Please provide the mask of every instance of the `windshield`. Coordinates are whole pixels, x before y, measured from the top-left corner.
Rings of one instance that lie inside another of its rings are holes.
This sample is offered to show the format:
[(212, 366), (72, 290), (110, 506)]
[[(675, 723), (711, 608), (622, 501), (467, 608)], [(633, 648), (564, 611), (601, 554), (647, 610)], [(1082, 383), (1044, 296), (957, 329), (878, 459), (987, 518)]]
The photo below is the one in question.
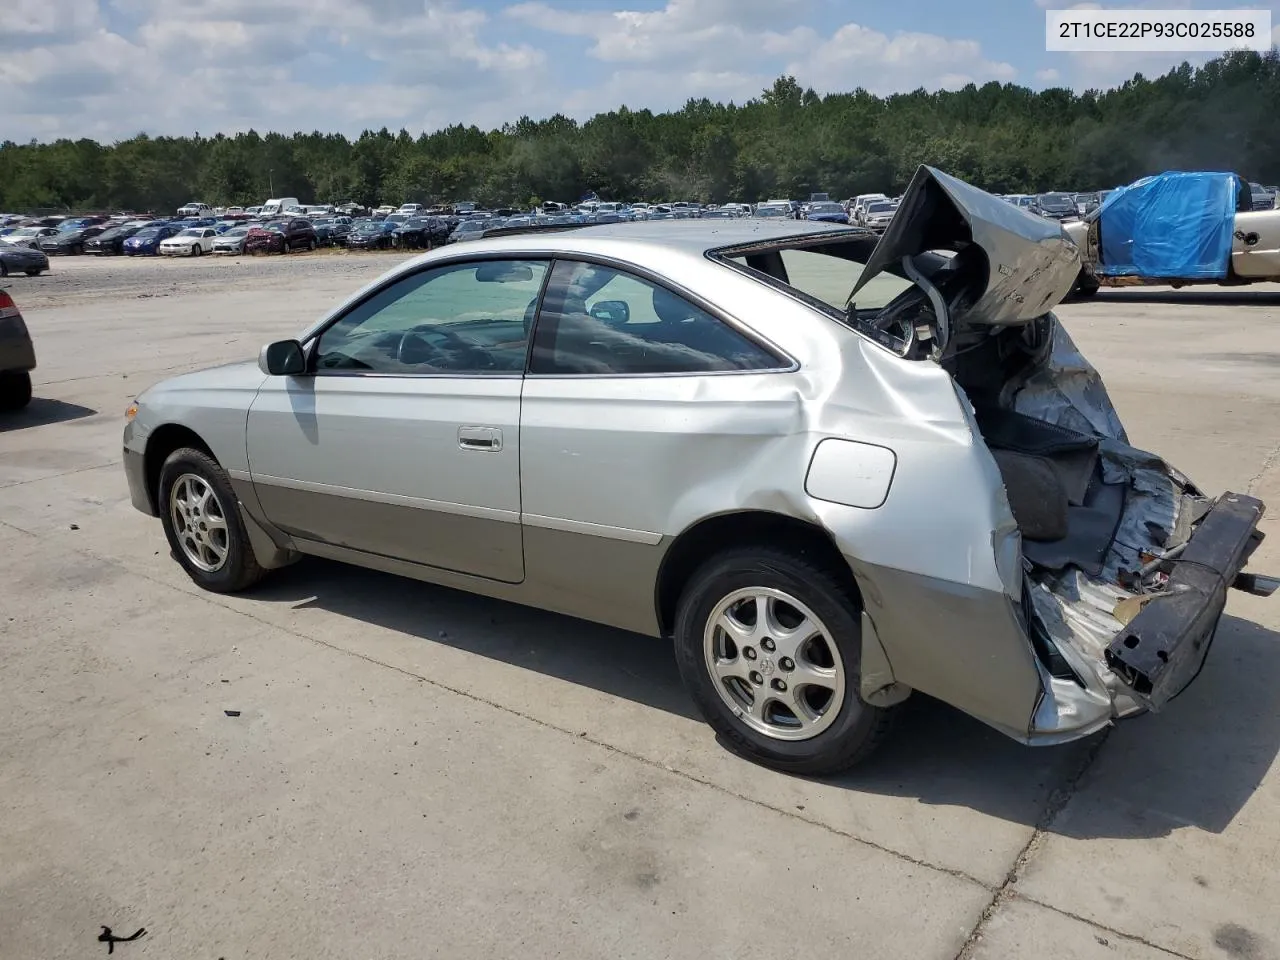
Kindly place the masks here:
[(826, 214), (835, 213), (844, 213), (843, 209), (838, 203), (830, 202), (819, 202), (811, 205), (809, 209), (810, 213)]
[(787, 212), (781, 208), (777, 207), (762, 206), (757, 209), (756, 214), (757, 217), (772, 217), (781, 218), (785, 217)]
[(371, 234), (379, 232), (381, 228), (379, 223), (371, 221), (364, 221), (355, 225), (354, 232), (365, 234)]
[(263, 229), (275, 232), (283, 233), (286, 229), (286, 223), (279, 221), (275, 221), (263, 225)]
[(882, 203), (873, 203), (867, 208), (867, 212), (873, 214), (891, 212), (894, 208), (892, 204), (886, 202)]
[(200, 237), (203, 233), (202, 229), (195, 228), (191, 229), (187, 229), (180, 232), (177, 236), (180, 237)]
[(224, 237), (235, 238), (246, 236), (249, 228), (241, 226), (230, 229), (223, 234)]
[(1041, 207), (1050, 210), (1067, 210), (1074, 209), (1074, 203), (1070, 197), (1064, 194), (1046, 194), (1040, 196), (1039, 201)]
[(161, 231), (161, 227), (148, 227), (139, 231), (135, 236), (138, 239), (146, 239), (155, 237), (159, 235)]

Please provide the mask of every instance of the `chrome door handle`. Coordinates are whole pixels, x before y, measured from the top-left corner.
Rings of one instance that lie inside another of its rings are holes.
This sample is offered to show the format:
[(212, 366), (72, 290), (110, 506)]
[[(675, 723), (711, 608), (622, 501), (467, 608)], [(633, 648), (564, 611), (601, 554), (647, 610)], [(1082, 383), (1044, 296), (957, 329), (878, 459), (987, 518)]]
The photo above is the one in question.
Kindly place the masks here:
[(502, 433), (500, 429), (495, 427), (475, 426), (464, 426), (458, 428), (458, 443), (460, 448), (467, 450), (490, 452), (496, 452), (502, 450)]

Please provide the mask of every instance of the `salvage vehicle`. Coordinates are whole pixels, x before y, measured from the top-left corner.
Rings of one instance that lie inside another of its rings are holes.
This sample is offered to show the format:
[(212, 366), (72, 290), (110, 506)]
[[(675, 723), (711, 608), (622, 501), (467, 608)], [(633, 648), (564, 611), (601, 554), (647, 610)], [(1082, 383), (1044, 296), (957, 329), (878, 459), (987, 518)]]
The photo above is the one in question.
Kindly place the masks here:
[(30, 246), (0, 244), (0, 279), (16, 273), (24, 273), (29, 276), (37, 276), (49, 269), (49, 258), (42, 250)]
[(1032, 211), (1048, 219), (1065, 220), (1079, 217), (1076, 200), (1072, 195), (1064, 193), (1046, 193), (1036, 195), (1031, 206)]
[(179, 232), (180, 227), (170, 223), (159, 223), (147, 226), (131, 237), (125, 240), (123, 244), (123, 251), (126, 256), (146, 255), (151, 256), (158, 255), (161, 242)]
[(0, 412), (11, 412), (21, 409), (29, 404), (32, 396), (32, 383), (30, 373), (36, 366), (36, 359), (32, 342), (23, 318), (10, 294), (5, 289), (0, 289)]
[(1142, 179), (1125, 187), (1106, 192), (1099, 207), (1082, 219), (1063, 226), (1082, 254), (1075, 294), (1081, 297), (1093, 296), (1101, 286), (1168, 285), (1178, 288), (1189, 285), (1212, 284), (1227, 286), (1280, 281), (1280, 209), (1258, 209), (1248, 182), (1235, 174), (1212, 172), (1170, 172)]
[(84, 253), (98, 255), (123, 255), (125, 241), (139, 232), (149, 224), (143, 223), (130, 223), (126, 222), (110, 227), (84, 243)]
[(809, 204), (804, 219), (810, 221), (849, 224), (849, 215), (840, 203), (826, 201)]
[(298, 218), (274, 220), (251, 228), (246, 238), (245, 251), (250, 254), (275, 252), (286, 254), (297, 249), (315, 250), (318, 244), (315, 228), (308, 220)]
[(82, 255), (85, 251), (85, 244), (91, 239), (103, 233), (107, 229), (102, 222), (92, 223), (68, 222), (59, 227), (56, 233), (40, 238), (35, 245), (48, 255)]
[(384, 220), (363, 219), (353, 223), (351, 231), (347, 237), (347, 248), (355, 250), (382, 249), (389, 249), (392, 243), (392, 234), (396, 227), (397, 223)]
[(404, 249), (430, 249), (447, 241), (450, 232), (444, 221), (437, 217), (415, 216), (396, 224), (390, 236), (393, 246)]
[(200, 256), (206, 253), (212, 253), (217, 233), (211, 226), (187, 228), (162, 241), (159, 246), (159, 253), (164, 256)]
[(38, 247), (38, 243), (42, 238), (56, 235), (57, 231), (55, 227), (36, 227), (18, 227), (0, 237), (0, 248), (12, 246)]
[(1242, 493), (1208, 496), (1159, 456), (1131, 447), (1102, 382), (1050, 311), (1073, 287), (1080, 256), (1061, 228), (929, 167), (920, 168), (883, 238), (859, 229), (790, 221), (649, 222), (522, 232), (441, 248), (399, 265), (292, 338), (265, 345), (255, 361), (170, 378), (140, 394), (126, 414), (123, 463), (134, 506), (160, 520), (173, 556), (197, 585), (215, 592), (243, 591), (303, 554), (336, 559), (673, 640), (680, 671), (694, 701), (725, 742), (749, 758), (788, 771), (829, 774), (865, 758), (887, 734), (896, 709), (914, 690), (944, 700), (1025, 744), (1056, 744), (1088, 735), (1127, 715), (1161, 707), (1193, 680), (1208, 653), (1230, 586), (1266, 594), (1277, 582), (1241, 572), (1259, 540), (1263, 503)]
[(244, 253), (246, 240), (250, 229), (250, 225), (241, 225), (232, 228), (215, 237), (212, 247), (212, 253), (216, 255), (221, 254), (239, 255)]

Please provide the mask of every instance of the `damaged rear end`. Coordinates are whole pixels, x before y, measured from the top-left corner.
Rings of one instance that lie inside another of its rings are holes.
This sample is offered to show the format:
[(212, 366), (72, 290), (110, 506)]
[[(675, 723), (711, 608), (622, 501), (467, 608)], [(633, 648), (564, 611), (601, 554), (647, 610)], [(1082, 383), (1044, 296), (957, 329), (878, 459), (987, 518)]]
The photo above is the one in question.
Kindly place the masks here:
[[(1023, 578), (1017, 597), (1018, 619), (1042, 669), (1043, 691), (1025, 739), (1048, 743), (1089, 732), (1114, 718), (1165, 705), (1196, 677), (1210, 648), (1231, 587), (1268, 595), (1276, 582), (1242, 572), (1263, 535), (1256, 529), (1265, 509), (1257, 498), (1233, 492), (1210, 498), (1164, 459), (1131, 445), (1101, 379), (1050, 311), (1071, 290), (1079, 271), (1079, 254), (1058, 223), (1038, 218), (934, 169), (921, 167), (905, 195), (897, 216), (870, 255), (846, 306), (848, 324), (908, 360), (937, 363), (950, 375), (972, 417), (972, 427), (998, 467), (1017, 532)], [(861, 311), (858, 292), (885, 270), (913, 284), (885, 306)]]

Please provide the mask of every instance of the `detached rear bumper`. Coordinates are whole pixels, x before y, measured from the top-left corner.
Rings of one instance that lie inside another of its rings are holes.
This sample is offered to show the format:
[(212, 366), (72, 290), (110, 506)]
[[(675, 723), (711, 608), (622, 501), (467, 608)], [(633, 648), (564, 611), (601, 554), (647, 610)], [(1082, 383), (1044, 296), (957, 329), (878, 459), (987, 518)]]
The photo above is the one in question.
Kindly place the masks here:
[(1201, 520), (1180, 556), (1172, 563), (1167, 590), (1153, 598), (1105, 650), (1107, 664), (1138, 701), (1152, 710), (1158, 710), (1196, 677), (1206, 657), (1226, 602), (1226, 594), (1263, 536), (1256, 530), (1266, 506), (1254, 497), (1227, 492)]

